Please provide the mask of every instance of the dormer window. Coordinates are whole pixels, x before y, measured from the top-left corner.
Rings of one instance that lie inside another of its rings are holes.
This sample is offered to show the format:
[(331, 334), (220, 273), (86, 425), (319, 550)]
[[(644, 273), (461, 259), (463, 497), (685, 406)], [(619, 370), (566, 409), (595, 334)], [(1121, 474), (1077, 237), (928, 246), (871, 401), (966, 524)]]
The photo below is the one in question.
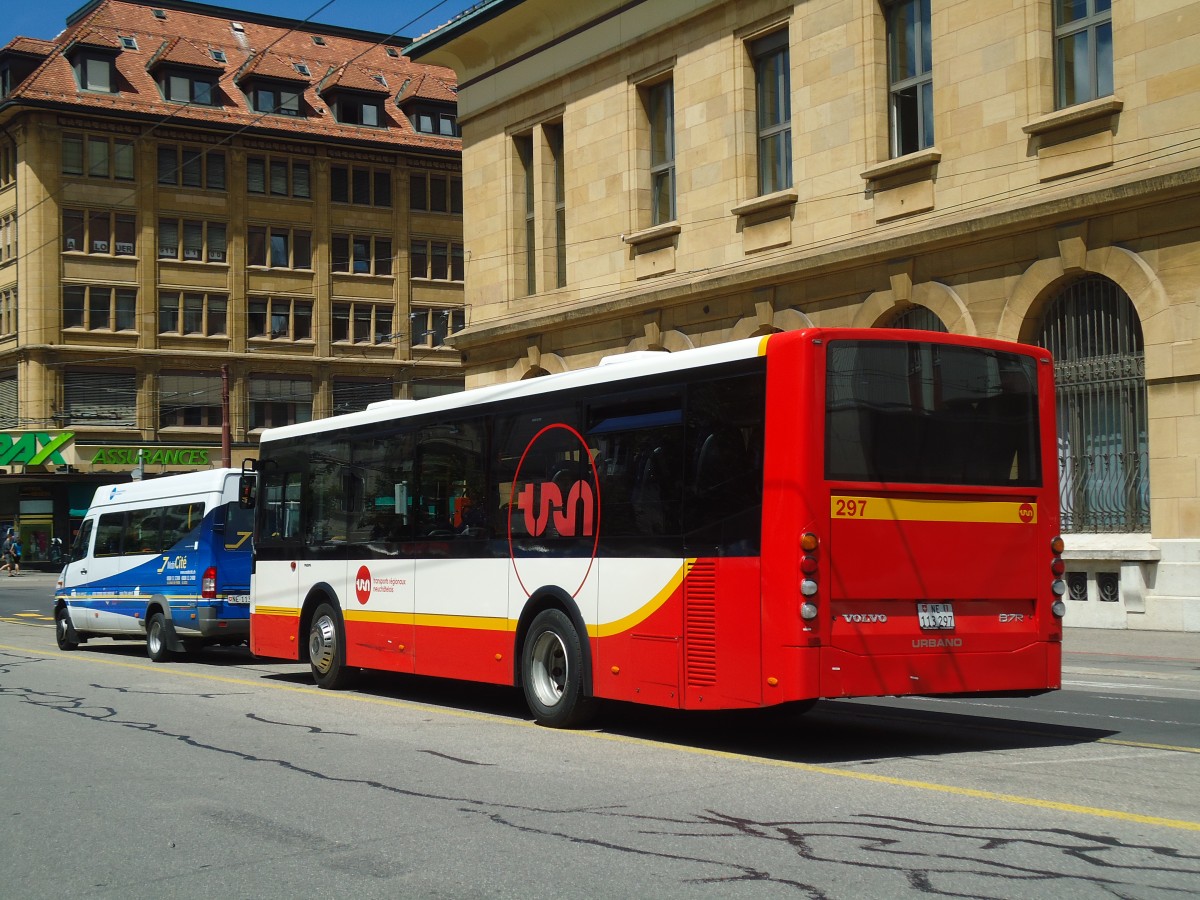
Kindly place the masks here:
[(358, 125), (372, 127), (378, 127), (385, 124), (382, 108), (384, 99), (375, 96), (354, 94), (343, 92), (332, 98), (331, 105), (336, 121), (341, 124)]
[(111, 54), (87, 50), (81, 50), (75, 54), (72, 64), (79, 89), (86, 91), (112, 93), (116, 92), (115, 85), (115, 60)]
[(447, 109), (439, 109), (429, 106), (413, 106), (408, 112), (409, 118), (415, 130), (420, 133), (450, 137), (459, 137), (459, 130), (455, 113)]
[(215, 73), (164, 68), (158, 72), (158, 80), (164, 99), (170, 102), (209, 106), (218, 105), (217, 77)]
[(303, 91), (299, 85), (289, 85), (260, 82), (249, 89), (247, 93), (254, 111), (261, 113), (299, 117), (303, 115), (301, 99)]

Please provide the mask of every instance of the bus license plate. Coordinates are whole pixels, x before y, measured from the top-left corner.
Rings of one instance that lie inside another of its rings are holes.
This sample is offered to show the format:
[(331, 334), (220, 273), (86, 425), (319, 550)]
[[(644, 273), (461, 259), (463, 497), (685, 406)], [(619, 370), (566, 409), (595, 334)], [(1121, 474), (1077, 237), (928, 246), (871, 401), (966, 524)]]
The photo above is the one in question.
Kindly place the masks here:
[(246, 594), (241, 595), (226, 595), (225, 602), (229, 604), (244, 605), (248, 605), (250, 602), (250, 595)]
[(920, 628), (927, 630), (949, 630), (954, 629), (955, 625), (953, 607), (951, 603), (917, 603), (917, 611)]

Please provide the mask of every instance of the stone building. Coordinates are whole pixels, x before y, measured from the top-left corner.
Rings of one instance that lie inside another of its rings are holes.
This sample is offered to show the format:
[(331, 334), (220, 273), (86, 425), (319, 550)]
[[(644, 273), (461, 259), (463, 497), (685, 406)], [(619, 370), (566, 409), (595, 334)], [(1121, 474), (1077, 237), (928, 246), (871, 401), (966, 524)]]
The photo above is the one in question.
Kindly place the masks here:
[(222, 464), (224, 443), (234, 465), (251, 454), (261, 428), (362, 408), (372, 401), (462, 389), (461, 360), (443, 339), (463, 323), (462, 191), (454, 73), (445, 68), (412, 62), (401, 53), (407, 39), (177, 1), (94, 0), (77, 11), (54, 40), (16, 37), (0, 51), (0, 526), (19, 521), (30, 562), (49, 553), (51, 540), (66, 539), (98, 483)]
[(464, 221), (470, 326), (453, 341), (466, 361), (468, 387), (586, 366), (617, 350), (674, 350), (813, 324), (916, 327), (1043, 344), (1057, 359), (1063, 515), (1068, 547), (1072, 625), (1200, 630), (1200, 69), (1200, 4), (1185, 0), (744, 0), (598, 0), (574, 5), (545, 0), (486, 0), (406, 50), (416, 60), (452, 67), (458, 73), (465, 193), (472, 199)]

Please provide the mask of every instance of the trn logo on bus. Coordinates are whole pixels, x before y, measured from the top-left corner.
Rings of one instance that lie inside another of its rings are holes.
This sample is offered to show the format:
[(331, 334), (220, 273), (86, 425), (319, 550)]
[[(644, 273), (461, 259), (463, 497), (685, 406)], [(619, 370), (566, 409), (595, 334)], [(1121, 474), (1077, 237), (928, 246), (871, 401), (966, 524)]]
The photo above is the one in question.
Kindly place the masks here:
[[(575, 560), (579, 565), (579, 585), (571, 595), (577, 595), (590, 575), (598, 547), (600, 519), (599, 475), (590, 449), (584, 437), (571, 425), (555, 423), (544, 427), (530, 439), (517, 465), (512, 484), (513, 501), (508, 512), (508, 531), (510, 555), (518, 582), (529, 596), (531, 589), (522, 573), (521, 556), (528, 556), (529, 550), (519, 545), (525, 538), (592, 538), (591, 554), (583, 556), (573, 550), (563, 558)], [(546, 470), (545, 460), (563, 460), (562, 470), (551, 473)], [(531, 457), (539, 461), (534, 474), (524, 478), (522, 473)], [(590, 468), (590, 481), (583, 465), (584, 460)]]
[(595, 498), (592, 486), (587, 481), (575, 481), (569, 489), (565, 502), (560, 487), (553, 482), (527, 483), (519, 494), (517, 508), (523, 512), (526, 531), (534, 537), (545, 535), (552, 516), (555, 532), (561, 537), (592, 536), (595, 525)]

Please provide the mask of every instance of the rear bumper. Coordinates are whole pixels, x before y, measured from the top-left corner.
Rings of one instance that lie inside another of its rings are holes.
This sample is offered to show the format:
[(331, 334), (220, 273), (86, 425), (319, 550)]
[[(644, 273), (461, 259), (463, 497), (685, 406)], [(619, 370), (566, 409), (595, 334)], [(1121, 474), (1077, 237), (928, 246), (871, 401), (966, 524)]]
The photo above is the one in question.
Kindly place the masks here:
[(917, 653), (866, 656), (835, 648), (822, 648), (820, 670), (820, 696), (827, 698), (846, 697), (963, 694), (983, 694), (1031, 695), (1061, 688), (1061, 642), (1037, 642), (1009, 651), (964, 652), (951, 647), (930, 649)]

